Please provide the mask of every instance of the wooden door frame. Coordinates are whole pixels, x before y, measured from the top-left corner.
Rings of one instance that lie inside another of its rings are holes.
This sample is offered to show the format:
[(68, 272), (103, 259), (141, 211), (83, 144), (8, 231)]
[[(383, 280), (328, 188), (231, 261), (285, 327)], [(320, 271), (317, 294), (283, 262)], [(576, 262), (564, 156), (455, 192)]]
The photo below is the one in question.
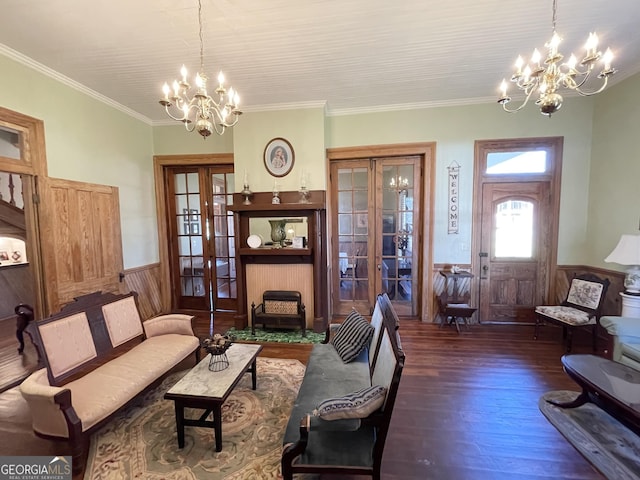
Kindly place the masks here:
[[(20, 131), (22, 158), (18, 160), (0, 156), (0, 170), (10, 173), (29, 175), (32, 181), (23, 182), (23, 196), (25, 204), (25, 219), (27, 240), (27, 253), (30, 265), (33, 269), (33, 291), (35, 299), (35, 318), (44, 318), (53, 312), (49, 311), (47, 299), (50, 294), (47, 290), (47, 284), (42, 262), (42, 244), (49, 241), (48, 237), (41, 238), (38, 213), (37, 196), (37, 178), (47, 176), (47, 166), (44, 127), (44, 121), (4, 108), (0, 106), (0, 125)], [(54, 277), (56, 272), (50, 272)]]
[[(545, 181), (549, 183), (549, 191), (550, 199), (549, 206), (551, 214), (550, 237), (548, 257), (549, 271), (546, 278), (544, 295), (546, 299), (555, 298), (555, 285), (552, 280), (556, 276), (559, 226), (560, 194), (563, 146), (564, 137), (532, 137), (532, 138), (476, 140), (474, 151), (474, 198), (472, 233), (472, 271), (477, 273), (473, 280), (472, 294), (472, 304), (477, 304), (480, 284), (480, 256), (482, 225), (482, 206), (483, 184), (488, 183), (518, 183), (524, 181)], [(542, 174), (510, 175), (484, 175), (484, 169), (487, 152), (504, 151), (529, 150), (540, 149), (549, 151), (548, 159), (550, 163), (548, 170)]]
[[(422, 198), (422, 230), (415, 235), (415, 240), (420, 244), (421, 252), (418, 256), (420, 260), (417, 278), (422, 280), (417, 290), (420, 294), (420, 300), (417, 305), (419, 319), (424, 322), (430, 322), (432, 317), (432, 303), (429, 299), (433, 298), (433, 279), (431, 273), (433, 262), (433, 228), (434, 214), (433, 210), (434, 200), (435, 164), (436, 142), (426, 142), (424, 143), (412, 143), (392, 145), (378, 145), (332, 148), (326, 150), (326, 176), (330, 179), (330, 165), (332, 161), (371, 158), (402, 156), (419, 156), (422, 160), (422, 177), (414, 181), (419, 182), (423, 193)], [(334, 214), (330, 185), (327, 189), (327, 218)], [(329, 257), (328, 266), (329, 271), (327, 288), (332, 292), (333, 264), (333, 259)], [(328, 222), (328, 239), (334, 238), (330, 222)], [(330, 308), (330, 316), (333, 312), (331, 303)], [(328, 250), (328, 254), (331, 255), (331, 246)]]
[(167, 212), (166, 199), (166, 187), (164, 179), (165, 168), (179, 166), (210, 166), (226, 164), (234, 165), (234, 157), (232, 153), (223, 153), (221, 154), (163, 155), (153, 156), (154, 166), (154, 176), (156, 199), (156, 209), (159, 250), (161, 303), (163, 312), (170, 311), (173, 307), (173, 301), (168, 248), (168, 227), (166, 217)]

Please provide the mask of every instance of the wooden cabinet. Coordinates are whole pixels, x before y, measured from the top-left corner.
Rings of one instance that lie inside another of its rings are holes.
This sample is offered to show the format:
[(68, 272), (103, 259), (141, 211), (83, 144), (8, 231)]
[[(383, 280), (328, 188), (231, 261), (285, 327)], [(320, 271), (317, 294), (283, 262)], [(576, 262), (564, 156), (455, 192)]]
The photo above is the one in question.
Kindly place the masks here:
[[(236, 324), (237, 328), (244, 328), (248, 323), (251, 299), (246, 296), (260, 294), (263, 292), (254, 292), (256, 286), (248, 280), (247, 269), (257, 265), (289, 265), (303, 277), (296, 280), (302, 285), (294, 290), (307, 290), (312, 298), (303, 298), (309, 312), (309, 303), (313, 303), (312, 324), (314, 331), (324, 331), (328, 321), (327, 278), (327, 240), (325, 191), (310, 191), (309, 203), (299, 203), (300, 196), (298, 192), (280, 192), (281, 204), (272, 204), (272, 194), (268, 192), (259, 192), (252, 195), (250, 205), (245, 205), (241, 194), (234, 194), (234, 204), (227, 208), (234, 212), (236, 232), (236, 260), (238, 267), (238, 286), (239, 306)], [(263, 224), (268, 226), (267, 219), (291, 219), (302, 220), (306, 227), (306, 244), (301, 248), (295, 248), (287, 242), (285, 246), (275, 245), (268, 234), (263, 235), (263, 245), (257, 248), (251, 248), (246, 241), (251, 235), (256, 233), (251, 230), (257, 219), (264, 219)], [(282, 289), (282, 279), (274, 278), (267, 269), (261, 277), (260, 289), (275, 290)], [(301, 273), (295, 266), (308, 265)]]

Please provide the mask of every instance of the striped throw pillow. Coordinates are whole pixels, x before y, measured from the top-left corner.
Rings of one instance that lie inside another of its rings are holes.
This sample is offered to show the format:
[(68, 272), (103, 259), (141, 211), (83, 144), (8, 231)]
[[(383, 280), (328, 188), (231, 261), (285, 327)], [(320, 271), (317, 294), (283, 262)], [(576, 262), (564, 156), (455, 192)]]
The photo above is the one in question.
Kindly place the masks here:
[(314, 416), (322, 418), (324, 420), (331, 420), (361, 418), (365, 418), (383, 406), (386, 394), (386, 388), (382, 386), (376, 385), (361, 390), (338, 398), (327, 399), (321, 402), (313, 412)]
[(331, 342), (344, 363), (348, 363), (356, 359), (362, 350), (368, 346), (374, 333), (374, 328), (354, 309), (346, 318), (339, 328)]

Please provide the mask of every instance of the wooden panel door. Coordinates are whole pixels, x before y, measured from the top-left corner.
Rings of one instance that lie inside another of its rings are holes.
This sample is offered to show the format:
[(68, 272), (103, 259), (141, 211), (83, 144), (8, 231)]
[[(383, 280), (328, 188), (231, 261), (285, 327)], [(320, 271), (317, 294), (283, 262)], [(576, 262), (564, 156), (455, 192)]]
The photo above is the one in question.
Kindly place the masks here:
[(58, 311), (61, 306), (73, 300), (74, 297), (99, 290), (119, 293), (124, 289), (119, 276), (123, 270), (122, 246), (119, 207), (119, 195), (117, 187), (101, 185), (44, 177), (38, 177), (39, 202), (38, 211), (40, 230), (46, 303), (48, 314)]
[(548, 266), (550, 229), (549, 182), (520, 182), (516, 183), (484, 183), (483, 188), (482, 204), (480, 269), (480, 313), (482, 321), (505, 321), (528, 322), (533, 320), (534, 306), (542, 303), (546, 290)]

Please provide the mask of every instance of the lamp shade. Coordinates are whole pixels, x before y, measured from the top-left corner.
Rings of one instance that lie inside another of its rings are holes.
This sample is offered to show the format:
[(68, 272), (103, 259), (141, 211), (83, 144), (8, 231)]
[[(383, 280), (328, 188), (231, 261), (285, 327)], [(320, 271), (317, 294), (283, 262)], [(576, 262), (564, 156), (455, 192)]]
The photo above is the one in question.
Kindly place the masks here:
[(623, 234), (615, 248), (604, 261), (615, 263), (622, 265), (640, 265), (640, 235), (631, 235)]
[(621, 236), (619, 243), (607, 258), (605, 258), (605, 262), (611, 262), (623, 265), (630, 266), (627, 270), (624, 282), (625, 289), (625, 293), (631, 295), (640, 296), (640, 235), (625, 235)]

